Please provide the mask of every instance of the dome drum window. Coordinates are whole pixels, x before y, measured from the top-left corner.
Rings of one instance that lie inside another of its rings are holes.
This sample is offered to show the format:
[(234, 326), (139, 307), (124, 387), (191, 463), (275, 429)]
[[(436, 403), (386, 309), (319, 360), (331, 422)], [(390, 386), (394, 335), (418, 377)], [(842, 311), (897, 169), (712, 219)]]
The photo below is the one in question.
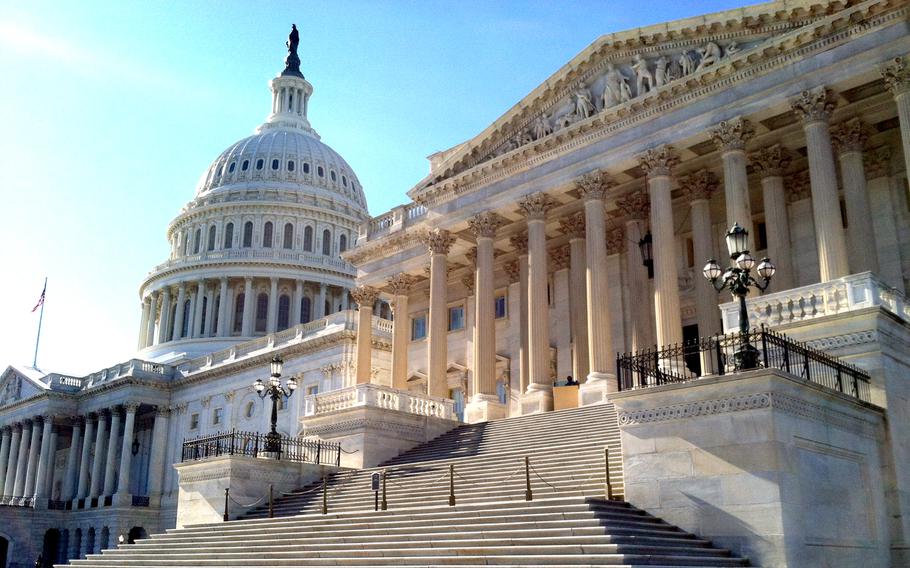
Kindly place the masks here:
[(229, 173), (234, 173), (234, 172), (236, 168), (236, 162), (234, 162), (232, 161), (229, 166), (229, 170), (228, 168)]
[(295, 163), (293, 160), (289, 160), (287, 163), (287, 169), (289, 172), (293, 172), (295, 169)]
[(320, 177), (324, 177), (325, 175), (324, 170), (322, 166), (317, 166), (317, 175)]
[(247, 171), (250, 163), (249, 160), (244, 160), (242, 163), (241, 167), (241, 171)]
[(256, 170), (262, 170), (264, 166), (264, 160), (260, 158), (261, 159), (257, 159), (256, 164)]
[(330, 177), (333, 182), (336, 182), (337, 180), (337, 176), (335, 171), (333, 170), (331, 171), (330, 172)]
[(280, 161), (277, 159), (273, 159), (271, 163), (271, 169), (273, 170), (277, 170), (279, 169)]
[(305, 162), (304, 162), (302, 167), (303, 169), (303, 173), (308, 174), (310, 173), (310, 164)]

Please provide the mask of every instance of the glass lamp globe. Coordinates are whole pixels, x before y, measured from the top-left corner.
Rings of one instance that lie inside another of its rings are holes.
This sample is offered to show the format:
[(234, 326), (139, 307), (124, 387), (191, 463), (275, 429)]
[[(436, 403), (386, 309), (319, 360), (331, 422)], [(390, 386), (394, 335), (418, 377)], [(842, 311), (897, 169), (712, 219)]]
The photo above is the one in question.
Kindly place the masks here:
[(260, 393), (264, 391), (265, 387), (265, 385), (262, 379), (258, 379), (254, 382), (253, 386), (254, 390), (258, 393)]
[(278, 376), (274, 376), (270, 377), (269, 382), (270, 386), (274, 387), (278, 387), (280, 384), (280, 380)]
[(766, 280), (770, 280), (776, 272), (776, 268), (770, 260), (767, 257), (762, 259), (757, 268), (757, 272), (762, 278)]
[(734, 223), (733, 227), (726, 233), (725, 238), (729, 254), (731, 259), (736, 259), (744, 252), (748, 250), (748, 231), (743, 228), (736, 223)]
[(298, 384), (296, 378), (292, 377), (290, 378), (289, 378), (287, 382), (287, 386), (288, 390), (292, 392), (296, 390), (298, 386)]
[(280, 356), (276, 355), (270, 362), (271, 376), (276, 377), (280, 377), (282, 372), (283, 362)]
[(710, 259), (706, 264), (703, 269), (703, 274), (706, 279), (710, 281), (715, 281), (720, 277), (722, 273), (722, 269), (714, 259)]
[(755, 265), (755, 259), (748, 252), (744, 252), (738, 256), (735, 261), (736, 265), (741, 269), (745, 271), (750, 271)]

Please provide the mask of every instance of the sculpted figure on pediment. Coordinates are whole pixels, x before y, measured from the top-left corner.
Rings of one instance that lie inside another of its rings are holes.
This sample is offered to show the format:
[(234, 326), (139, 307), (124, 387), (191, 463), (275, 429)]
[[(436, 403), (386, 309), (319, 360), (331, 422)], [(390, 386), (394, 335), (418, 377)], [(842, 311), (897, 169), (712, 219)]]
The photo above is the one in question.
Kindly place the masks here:
[(725, 51), (725, 57), (730, 57), (734, 55), (740, 51), (740, 49), (735, 41), (731, 41), (726, 47), (724, 51)]
[(630, 86), (628, 80), (625, 76), (621, 76), (620, 91), (620, 102), (624, 103), (632, 99), (632, 96)]
[[(650, 70), (647, 62), (640, 54), (635, 56), (635, 60), (632, 66), (632, 69), (636, 76), (636, 80), (637, 88), (636, 92), (638, 96), (640, 96), (654, 88), (654, 76)], [(648, 88), (644, 88), (646, 84)]]
[(655, 62), (654, 79), (656, 87), (660, 87), (668, 83), (671, 79), (668, 70), (669, 61), (666, 56), (661, 55)]
[(699, 54), (701, 55), (701, 59), (697, 68), (696, 71), (700, 70), (715, 64), (722, 58), (722, 52), (720, 47), (714, 42), (710, 42), (703, 48), (699, 49)]
[(580, 88), (575, 93), (575, 114), (578, 119), (586, 119), (594, 112), (594, 106), (591, 101), (589, 93), (586, 88)]
[(624, 79), (623, 75), (615, 67), (611, 62), (606, 66), (607, 70), (604, 76), (604, 88), (602, 98), (603, 108), (608, 108), (614, 106), (622, 101), (622, 86)]
[(689, 51), (685, 51), (680, 54), (678, 58), (678, 62), (682, 76), (690, 75), (695, 69), (695, 63), (693, 58)]
[(533, 135), (535, 140), (542, 138), (548, 135), (552, 132), (552, 127), (547, 117), (541, 114), (535, 121), (533, 127)]

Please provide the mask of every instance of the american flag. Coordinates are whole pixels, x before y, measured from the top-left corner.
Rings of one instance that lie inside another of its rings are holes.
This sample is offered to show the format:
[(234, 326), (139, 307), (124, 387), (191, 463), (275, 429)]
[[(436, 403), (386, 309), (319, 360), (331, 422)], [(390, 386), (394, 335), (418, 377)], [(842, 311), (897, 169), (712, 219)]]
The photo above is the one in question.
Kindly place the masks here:
[(44, 304), (45, 300), (46, 284), (45, 282), (45, 286), (42, 291), (38, 301), (31, 311), (32, 313), (35, 311)]

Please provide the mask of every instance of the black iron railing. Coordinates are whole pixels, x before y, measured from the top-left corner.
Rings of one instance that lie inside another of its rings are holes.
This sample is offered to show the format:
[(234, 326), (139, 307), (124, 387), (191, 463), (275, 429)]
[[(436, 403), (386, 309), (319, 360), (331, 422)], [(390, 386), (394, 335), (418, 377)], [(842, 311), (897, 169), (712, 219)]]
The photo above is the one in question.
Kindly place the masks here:
[(0, 495), (0, 506), (34, 508), (34, 499), (30, 497), (17, 497), (4, 495)]
[(278, 452), (265, 452), (267, 434), (263, 433), (232, 430), (184, 441), (181, 461), (195, 461), (225, 455), (240, 455), (254, 457), (268, 457), (286, 461), (340, 466), (341, 449), (339, 443), (282, 436), (280, 440), (280, 448)]
[(818, 350), (763, 327), (744, 334), (736, 333), (706, 337), (690, 342), (636, 352), (619, 354), (617, 360), (617, 377), (619, 390), (649, 387), (672, 383), (684, 382), (707, 375), (723, 375), (746, 370), (737, 367), (737, 354), (748, 348), (757, 349), (758, 367), (778, 369), (857, 398), (866, 402), (870, 401), (869, 375), (860, 369)]

